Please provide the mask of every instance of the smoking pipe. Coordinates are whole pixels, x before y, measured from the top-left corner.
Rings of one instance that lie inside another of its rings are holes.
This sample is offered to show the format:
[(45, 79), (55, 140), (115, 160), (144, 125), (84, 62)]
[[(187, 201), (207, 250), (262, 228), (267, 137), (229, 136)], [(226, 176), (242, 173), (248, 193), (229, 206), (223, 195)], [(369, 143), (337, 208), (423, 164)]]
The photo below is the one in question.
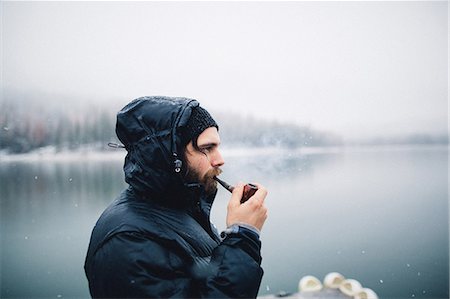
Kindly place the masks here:
[[(247, 201), (250, 197), (254, 195), (254, 194), (258, 189), (258, 187), (256, 185), (249, 183), (244, 186), (243, 195), (240, 201), (242, 203), (241, 204)], [(234, 192), (233, 191), (235, 187), (229, 184), (215, 176), (214, 175), (214, 179), (222, 186), (230, 192)]]

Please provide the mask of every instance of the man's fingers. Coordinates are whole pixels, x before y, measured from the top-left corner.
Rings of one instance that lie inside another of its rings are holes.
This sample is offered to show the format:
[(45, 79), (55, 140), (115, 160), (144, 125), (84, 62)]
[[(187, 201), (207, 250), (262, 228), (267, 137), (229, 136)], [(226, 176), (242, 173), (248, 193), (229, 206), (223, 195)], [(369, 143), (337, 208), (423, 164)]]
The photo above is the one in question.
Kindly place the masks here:
[(267, 195), (267, 189), (261, 185), (257, 183), (253, 183), (258, 187), (258, 189), (252, 197), (261, 201), (262, 202), (264, 202), (265, 198)]
[(244, 185), (243, 183), (238, 183), (235, 187), (232, 193), (232, 198), (231, 196), (230, 204), (234, 206), (238, 206), (240, 205), (240, 201), (242, 197), (243, 193)]
[(267, 208), (264, 204), (264, 200), (267, 194), (267, 189), (261, 185), (255, 184), (258, 188), (257, 192), (252, 196), (245, 202), (241, 204), (240, 202), (242, 197), (244, 188), (244, 184), (240, 183), (234, 189), (230, 200), (228, 206), (227, 222), (227, 226), (236, 223), (245, 223), (253, 226), (260, 230), (262, 227), (267, 217)]

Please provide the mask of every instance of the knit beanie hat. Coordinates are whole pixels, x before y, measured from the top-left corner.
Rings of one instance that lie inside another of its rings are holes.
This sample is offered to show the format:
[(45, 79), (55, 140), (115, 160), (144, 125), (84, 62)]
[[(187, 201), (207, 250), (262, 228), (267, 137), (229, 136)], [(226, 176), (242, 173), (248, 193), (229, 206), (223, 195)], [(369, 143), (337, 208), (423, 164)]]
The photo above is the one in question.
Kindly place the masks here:
[(208, 112), (208, 111), (201, 107), (198, 106), (193, 108), (191, 115), (186, 125), (183, 129), (181, 134), (181, 138), (183, 145), (188, 144), (191, 140), (195, 143), (199, 135), (205, 130), (210, 127), (216, 127), (218, 130), (218, 125)]

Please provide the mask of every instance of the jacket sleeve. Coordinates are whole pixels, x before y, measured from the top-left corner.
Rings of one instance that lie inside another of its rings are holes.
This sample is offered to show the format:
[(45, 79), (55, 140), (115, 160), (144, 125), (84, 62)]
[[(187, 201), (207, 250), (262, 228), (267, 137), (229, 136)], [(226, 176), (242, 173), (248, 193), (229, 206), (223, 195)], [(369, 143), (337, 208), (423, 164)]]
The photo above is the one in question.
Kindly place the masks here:
[(239, 227), (239, 232), (228, 234), (223, 241), (213, 252), (210, 264), (210, 275), (207, 279), (202, 297), (211, 298), (255, 298), (258, 292), (263, 274), (263, 270), (260, 266), (261, 262), (261, 257), (260, 253), (261, 243), (257, 234), (244, 227)]

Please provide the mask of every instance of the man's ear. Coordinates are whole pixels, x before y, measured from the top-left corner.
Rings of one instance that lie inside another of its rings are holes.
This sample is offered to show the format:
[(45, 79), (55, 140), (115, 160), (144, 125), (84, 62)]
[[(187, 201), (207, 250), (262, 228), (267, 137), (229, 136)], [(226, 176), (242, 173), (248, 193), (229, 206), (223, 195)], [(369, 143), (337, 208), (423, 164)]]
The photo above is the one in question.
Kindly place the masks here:
[(189, 141), (186, 145), (183, 150), (183, 157), (186, 158), (186, 156), (192, 152), (194, 149), (195, 151), (195, 147), (192, 141)]

